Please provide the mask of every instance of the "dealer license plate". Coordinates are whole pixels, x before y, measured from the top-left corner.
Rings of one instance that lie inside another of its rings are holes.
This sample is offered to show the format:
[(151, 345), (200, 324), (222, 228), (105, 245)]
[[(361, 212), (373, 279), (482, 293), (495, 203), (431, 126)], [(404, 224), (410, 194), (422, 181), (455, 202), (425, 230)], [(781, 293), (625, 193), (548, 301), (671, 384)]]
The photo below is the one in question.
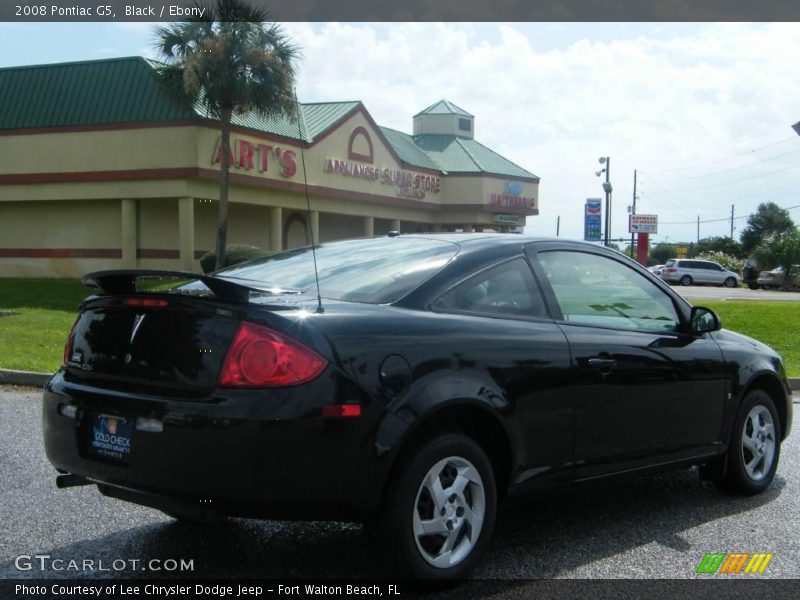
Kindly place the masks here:
[(121, 417), (106, 415), (97, 415), (92, 422), (90, 447), (94, 453), (114, 459), (123, 460), (131, 456), (131, 449), (132, 435), (134, 422)]

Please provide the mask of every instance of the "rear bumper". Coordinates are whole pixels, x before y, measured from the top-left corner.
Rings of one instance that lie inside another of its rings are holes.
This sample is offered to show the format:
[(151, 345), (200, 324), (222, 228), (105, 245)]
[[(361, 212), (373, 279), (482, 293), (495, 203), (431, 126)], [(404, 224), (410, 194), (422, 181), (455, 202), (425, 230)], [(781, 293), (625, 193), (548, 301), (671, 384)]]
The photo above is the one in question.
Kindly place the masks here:
[[(320, 406), (331, 402), (332, 389), (342, 389), (330, 381), (315, 381), (304, 389), (290, 388), (270, 391), (226, 390), (200, 401), (136, 395), (66, 382), (59, 372), (46, 385), (42, 412), (46, 455), (55, 468), (96, 482), (104, 494), (163, 509), (169, 504), (203, 508), (231, 516), (300, 519), (359, 519), (376, 511), (389, 466), (375, 454), (372, 431), (383, 410), (366, 402), (360, 417), (352, 419), (324, 419), (312, 399), (321, 397)], [(96, 456), (90, 449), (91, 422), (96, 414), (107, 414), (135, 421), (139, 417), (159, 420), (164, 431), (156, 432), (134, 428), (131, 438), (131, 454), (123, 462)], [(75, 417), (62, 415), (64, 404), (74, 406)]]

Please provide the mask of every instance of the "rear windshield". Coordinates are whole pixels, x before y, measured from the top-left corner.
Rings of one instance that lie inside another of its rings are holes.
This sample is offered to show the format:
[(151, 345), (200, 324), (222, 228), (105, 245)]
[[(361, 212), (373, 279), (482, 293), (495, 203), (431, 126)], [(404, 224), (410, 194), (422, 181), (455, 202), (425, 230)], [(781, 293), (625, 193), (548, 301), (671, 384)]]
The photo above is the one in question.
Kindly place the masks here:
[[(316, 250), (321, 295), (325, 298), (374, 303), (389, 303), (401, 298), (428, 278), (455, 256), (460, 247), (455, 243), (423, 238), (386, 237), (340, 241), (322, 244)], [(219, 271), (215, 275), (260, 281), (288, 288), (299, 288), (312, 295), (316, 295), (312, 252), (310, 246), (274, 254)]]
[(671, 267), (675, 266), (676, 262), (674, 259), (671, 259), (667, 261), (665, 265), (667, 267)]

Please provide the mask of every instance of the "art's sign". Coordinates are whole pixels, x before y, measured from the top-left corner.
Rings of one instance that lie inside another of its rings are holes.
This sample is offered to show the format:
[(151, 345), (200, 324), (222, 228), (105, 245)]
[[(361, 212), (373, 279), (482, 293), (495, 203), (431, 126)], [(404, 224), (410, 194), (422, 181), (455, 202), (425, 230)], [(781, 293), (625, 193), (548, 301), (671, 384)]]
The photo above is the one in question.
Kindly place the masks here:
[[(297, 173), (296, 152), (295, 150), (275, 145), (260, 143), (255, 143), (245, 139), (235, 139), (228, 149), (230, 166), (234, 169), (263, 173), (278, 172), (282, 177), (291, 178)], [(222, 145), (221, 138), (217, 140), (212, 158), (212, 164), (219, 164), (222, 160)]]

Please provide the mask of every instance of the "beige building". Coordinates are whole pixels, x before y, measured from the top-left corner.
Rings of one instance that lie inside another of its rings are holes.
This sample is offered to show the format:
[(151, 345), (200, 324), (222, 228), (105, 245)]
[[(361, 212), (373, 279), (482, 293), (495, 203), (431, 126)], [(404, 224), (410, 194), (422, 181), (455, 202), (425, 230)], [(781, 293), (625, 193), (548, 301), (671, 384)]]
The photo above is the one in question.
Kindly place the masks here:
[[(133, 58), (0, 69), (0, 276), (76, 277), (90, 270), (117, 268), (199, 269), (198, 259), (214, 246), (221, 148), (218, 124), (203, 115), (202, 110), (178, 105), (161, 93), (151, 61)], [(475, 117), (443, 99), (413, 117), (413, 135), (378, 126), (360, 101), (301, 104), (299, 120), (247, 117), (236, 119), (229, 150), (232, 158), (228, 242), (275, 250), (309, 244), (309, 222), (319, 241), (384, 234), (392, 230), (408, 232), (514, 228), (524, 226), (526, 217), (538, 214), (538, 178), (474, 140)], [(305, 210), (307, 189), (312, 211)]]

